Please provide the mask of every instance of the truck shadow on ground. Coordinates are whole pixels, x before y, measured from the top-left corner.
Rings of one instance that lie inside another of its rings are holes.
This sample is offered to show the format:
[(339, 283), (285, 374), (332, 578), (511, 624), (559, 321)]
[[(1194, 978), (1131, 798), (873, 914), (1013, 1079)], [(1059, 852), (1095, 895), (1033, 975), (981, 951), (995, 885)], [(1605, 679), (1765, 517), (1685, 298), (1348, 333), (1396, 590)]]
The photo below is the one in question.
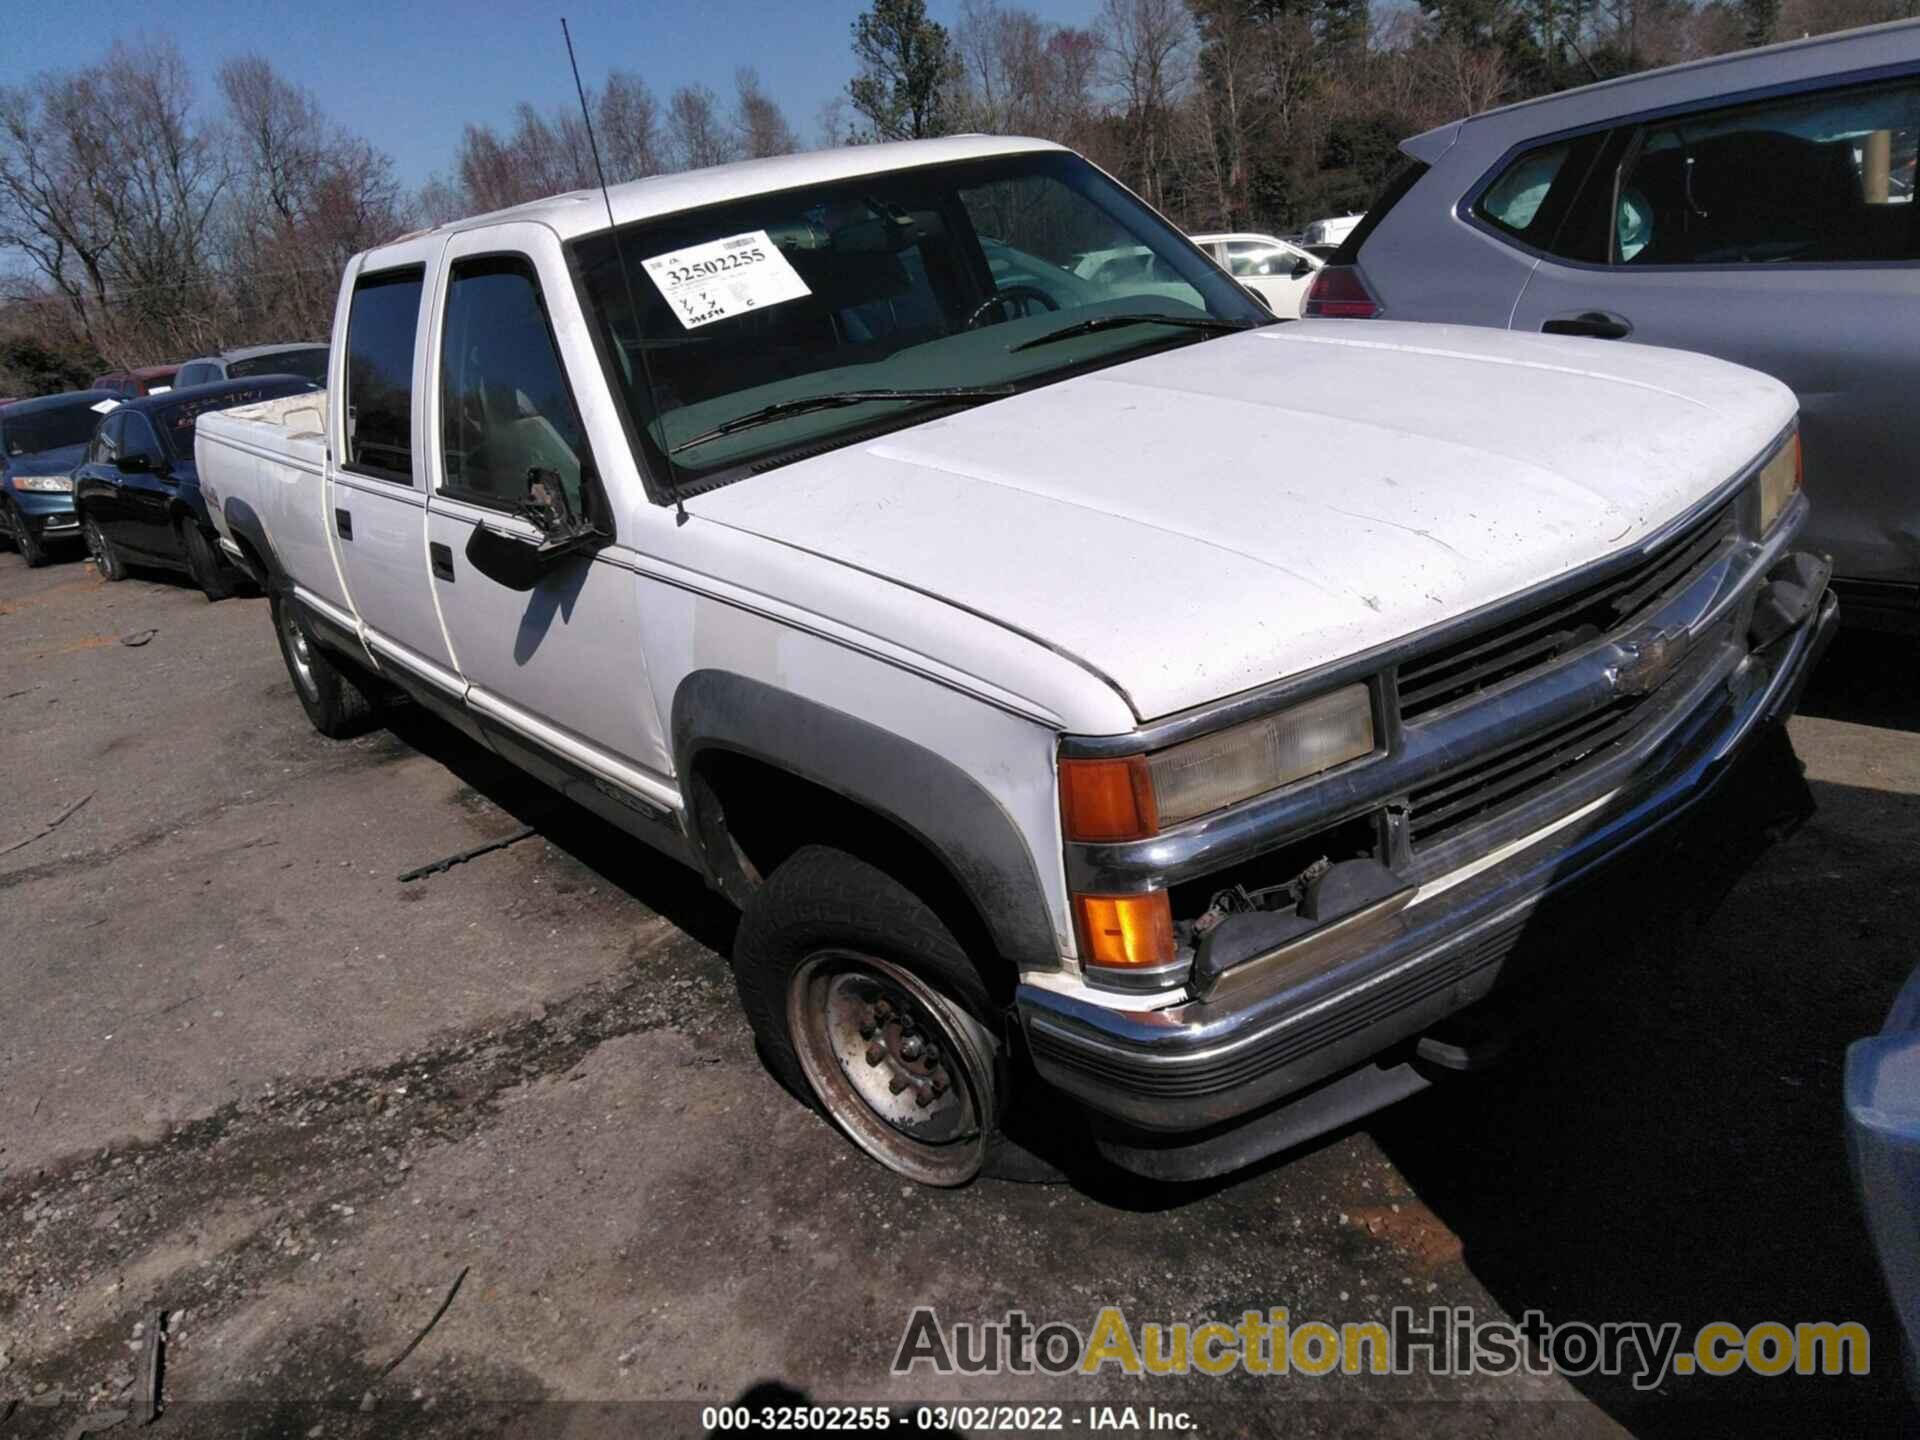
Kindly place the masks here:
[(475, 794), (524, 825), (621, 892), (671, 922), (725, 959), (731, 952), (739, 912), (688, 869), (565, 798), (434, 715), (411, 705), (398, 705), (384, 715), (386, 727), (397, 741), (442, 765)]

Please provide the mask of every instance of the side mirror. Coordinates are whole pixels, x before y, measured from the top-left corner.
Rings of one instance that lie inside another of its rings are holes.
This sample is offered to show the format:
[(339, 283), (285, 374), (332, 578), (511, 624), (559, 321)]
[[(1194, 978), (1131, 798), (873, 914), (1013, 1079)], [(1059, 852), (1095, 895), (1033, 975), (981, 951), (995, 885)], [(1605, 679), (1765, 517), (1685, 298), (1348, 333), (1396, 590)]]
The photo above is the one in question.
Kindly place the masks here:
[(142, 474), (153, 473), (156, 469), (152, 459), (149, 455), (137, 452), (130, 452), (117, 455), (114, 460), (115, 467), (121, 474)]
[(536, 467), (529, 471), (529, 498), (515, 511), (519, 517), (532, 523), (539, 533), (532, 538), (519, 531), (482, 524), (473, 530), (466, 548), (467, 560), (477, 571), (515, 592), (531, 590), (547, 572), (570, 556), (598, 545), (607, 538), (598, 528), (575, 512), (557, 473)]
[(1303, 257), (1297, 259), (1290, 273), (1290, 278), (1297, 280), (1305, 278), (1312, 274), (1315, 268), (1310, 261)]

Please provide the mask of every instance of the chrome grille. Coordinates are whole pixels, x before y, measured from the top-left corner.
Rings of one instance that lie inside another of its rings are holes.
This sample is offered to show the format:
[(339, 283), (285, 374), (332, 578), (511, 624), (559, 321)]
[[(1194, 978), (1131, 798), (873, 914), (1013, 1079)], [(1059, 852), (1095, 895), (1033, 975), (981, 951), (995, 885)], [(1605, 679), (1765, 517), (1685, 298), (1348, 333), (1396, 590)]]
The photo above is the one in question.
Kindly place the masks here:
[(1450, 642), (1403, 663), (1398, 670), (1400, 716), (1407, 724), (1550, 664), (1556, 658), (1605, 635), (1625, 630), (1696, 579), (1717, 557), (1735, 531), (1734, 503), (1729, 502), (1680, 536), (1628, 568), (1569, 594)]
[(1646, 696), (1621, 697), (1607, 706), (1510, 745), (1409, 792), (1408, 838), (1416, 848), (1442, 841), (1478, 821), (1490, 818), (1522, 802), (1569, 771), (1627, 739)]

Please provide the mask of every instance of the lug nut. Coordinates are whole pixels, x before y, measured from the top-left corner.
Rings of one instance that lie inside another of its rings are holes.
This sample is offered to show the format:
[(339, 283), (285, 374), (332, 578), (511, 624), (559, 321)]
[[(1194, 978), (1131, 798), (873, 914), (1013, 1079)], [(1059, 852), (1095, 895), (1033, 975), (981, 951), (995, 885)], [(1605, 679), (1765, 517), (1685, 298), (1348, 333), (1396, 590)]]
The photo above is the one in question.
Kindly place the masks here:
[(923, 1080), (914, 1086), (915, 1095), (917, 1103), (923, 1107), (930, 1104), (933, 1098), (932, 1086)]
[(908, 1082), (897, 1074), (889, 1079), (889, 1089), (892, 1094), (897, 1095), (907, 1088)]
[(873, 1016), (876, 1021), (883, 1024), (892, 1018), (893, 1010), (888, 1001), (884, 1000), (877, 1001), (873, 1008)]
[(930, 1042), (926, 1042), (921, 1052), (921, 1056), (929, 1066), (936, 1064), (939, 1060), (940, 1054), (937, 1046)]
[(879, 1064), (886, 1056), (886, 1047), (883, 1043), (876, 1041), (869, 1045), (865, 1053), (866, 1062), (871, 1066)]
[(948, 1081), (943, 1071), (933, 1075), (928, 1083), (933, 1094), (937, 1096), (945, 1093), (948, 1087)]
[(925, 1042), (916, 1034), (909, 1033), (902, 1041), (900, 1047), (900, 1053), (903, 1058), (909, 1061), (919, 1058), (926, 1049)]
[(860, 1023), (859, 1032), (862, 1038), (871, 1039), (877, 1033), (878, 1025), (870, 1018)]

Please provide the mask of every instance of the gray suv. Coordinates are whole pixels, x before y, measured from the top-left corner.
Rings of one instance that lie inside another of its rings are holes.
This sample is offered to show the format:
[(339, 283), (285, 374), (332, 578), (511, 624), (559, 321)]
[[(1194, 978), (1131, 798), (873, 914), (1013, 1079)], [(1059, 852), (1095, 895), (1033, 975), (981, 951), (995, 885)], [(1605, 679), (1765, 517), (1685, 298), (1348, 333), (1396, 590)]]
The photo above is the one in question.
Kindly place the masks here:
[(1311, 288), (1303, 315), (1458, 322), (1697, 350), (1766, 371), (1792, 386), (1801, 405), (1806, 480), (1815, 503), (1806, 541), (1832, 554), (1848, 620), (1920, 631), (1920, 205), (1914, 201), (1916, 144), (1920, 139), (1920, 22), (1899, 22), (1639, 74), (1478, 115), (1404, 141), (1409, 161)]

